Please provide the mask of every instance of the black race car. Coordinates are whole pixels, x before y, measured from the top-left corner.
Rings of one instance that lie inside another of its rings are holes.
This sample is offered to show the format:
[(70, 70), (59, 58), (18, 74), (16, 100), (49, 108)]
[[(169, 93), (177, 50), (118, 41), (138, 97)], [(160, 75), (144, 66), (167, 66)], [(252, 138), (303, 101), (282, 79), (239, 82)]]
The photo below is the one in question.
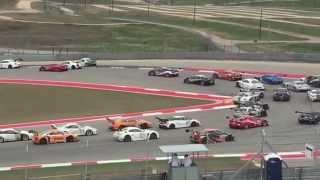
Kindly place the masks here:
[(298, 122), (301, 124), (318, 124), (320, 121), (320, 112), (301, 112), (298, 111), (294, 112), (299, 114), (298, 118)]
[(315, 87), (320, 88), (320, 75), (311, 75), (313, 76), (308, 76), (306, 79), (307, 84), (313, 87)]
[(148, 73), (149, 76), (155, 76), (170, 77), (175, 77), (179, 76), (179, 71), (177, 69), (162, 67), (160, 68), (156, 68), (152, 70), (151, 69)]
[(284, 88), (277, 88), (279, 89), (275, 89), (273, 92), (273, 100), (276, 101), (290, 101), (290, 91), (289, 93), (288, 89)]
[(204, 75), (193, 75), (191, 76), (190, 76), (184, 79), (184, 83), (189, 84), (196, 84), (206, 86), (214, 85), (215, 84), (215, 80), (214, 78), (210, 78)]

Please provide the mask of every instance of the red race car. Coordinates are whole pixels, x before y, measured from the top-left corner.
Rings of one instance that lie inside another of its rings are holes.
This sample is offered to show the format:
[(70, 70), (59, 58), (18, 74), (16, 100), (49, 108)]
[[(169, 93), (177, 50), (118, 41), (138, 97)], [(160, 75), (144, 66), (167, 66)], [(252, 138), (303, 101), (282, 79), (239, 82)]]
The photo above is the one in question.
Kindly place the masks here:
[(234, 136), (231, 134), (227, 132), (222, 131), (217, 129), (205, 129), (201, 131), (192, 131), (192, 136), (191, 134), (190, 139), (191, 143), (197, 143), (201, 144), (216, 143), (223, 142), (234, 141)]
[(269, 125), (268, 121), (264, 119), (258, 117), (250, 116), (242, 116), (244, 117), (235, 118), (231, 118), (233, 119), (229, 120), (229, 127), (235, 129), (244, 129), (260, 127), (264, 127)]
[(39, 69), (39, 71), (47, 71), (56, 72), (60, 72), (67, 71), (68, 69), (66, 65), (58, 64), (50, 64), (48, 65), (42, 65)]
[(237, 72), (231, 71), (220, 71), (213, 73), (213, 78), (221, 79), (225, 80), (234, 81), (242, 80), (242, 74)]

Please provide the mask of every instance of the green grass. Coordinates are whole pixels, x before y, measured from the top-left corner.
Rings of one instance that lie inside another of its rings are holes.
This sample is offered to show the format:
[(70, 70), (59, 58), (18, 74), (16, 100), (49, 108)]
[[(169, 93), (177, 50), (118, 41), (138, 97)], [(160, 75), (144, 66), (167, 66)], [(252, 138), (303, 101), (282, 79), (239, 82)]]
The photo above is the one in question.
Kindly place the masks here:
[[(288, 23), (276, 22), (267, 20), (263, 20), (262, 23), (262, 27), (269, 28), (286, 32), (290, 32), (297, 33), (305, 35), (315, 36), (316, 37), (320, 37), (320, 28), (316, 27), (311, 27), (300, 25), (292, 24)], [(242, 18), (218, 18), (218, 20), (223, 20), (229, 22), (233, 22), (242, 24), (256, 26), (258, 29), (260, 21), (261, 20), (256, 19)]]
[[(309, 9), (320, 8), (320, 1), (318, 0), (305, 0), (289, 1), (277, 0), (270, 2), (254, 2), (254, 0), (251, 0), (251, 2), (244, 5), (258, 6), (269, 7), (279, 7), (284, 8), (301, 9)], [(246, 0), (240, 0), (243, 1), (248, 1)], [(228, 2), (232, 1), (234, 0), (230, 0)]]
[[(130, 175), (152, 174), (152, 169), (156, 169), (158, 173), (163, 172), (168, 168), (167, 161), (147, 161), (145, 162), (122, 163), (99, 165), (88, 165), (88, 173), (89, 177), (96, 178), (100, 177), (106, 179), (111, 176), (120, 176), (124, 177)], [(34, 169), (28, 170), (28, 177), (35, 177), (54, 176), (61, 175), (74, 174), (74, 176), (70, 176), (55, 178), (48, 178), (48, 180), (79, 180), (81, 172), (84, 172), (84, 166), (61, 167), (55, 168)], [(211, 158), (209, 159), (197, 159), (196, 162), (202, 171), (214, 171), (230, 169), (237, 169), (244, 165), (247, 162), (242, 161), (238, 158)], [(0, 172), (0, 177), (4, 179), (17, 180), (24, 179), (25, 175), (25, 170), (16, 170), (18, 171)], [(249, 164), (248, 168), (254, 168), (253, 164)]]
[(247, 51), (251, 51), (270, 52), (286, 52), (305, 53), (320, 53), (320, 43), (259, 43), (257, 44), (238, 44), (237, 46), (242, 49)]
[(72, 117), (76, 117), (92, 115), (98, 115), (124, 113), (135, 112), (160, 109), (160, 108), (183, 107), (189, 105), (194, 105), (207, 103), (206, 101), (158, 96), (146, 95), (121, 92), (103, 91), (92, 90), (72, 88), (48, 87), (25, 85), (2, 85), (0, 87), (0, 94), (4, 95), (1, 100), (0, 109), (0, 124), (34, 121)]
[(316, 25), (320, 25), (320, 21), (319, 19), (305, 18), (277, 18), (277, 19), (289, 21), (303, 23)]

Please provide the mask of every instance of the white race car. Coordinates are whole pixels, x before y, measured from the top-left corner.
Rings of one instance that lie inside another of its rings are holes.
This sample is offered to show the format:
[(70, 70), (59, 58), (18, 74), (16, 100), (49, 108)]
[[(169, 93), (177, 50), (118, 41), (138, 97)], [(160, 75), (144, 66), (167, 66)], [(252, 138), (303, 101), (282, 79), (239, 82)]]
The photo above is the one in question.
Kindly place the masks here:
[(135, 127), (128, 127), (124, 128), (119, 131), (114, 132), (113, 136), (116, 140), (126, 142), (136, 141), (143, 140), (152, 140), (159, 139), (159, 133), (156, 131), (148, 129), (142, 129)]
[(26, 141), (31, 140), (34, 134), (35, 133), (24, 131), (20, 131), (10, 128), (6, 129), (0, 129), (0, 143), (8, 142), (13, 141)]
[(311, 99), (312, 103), (314, 101), (320, 101), (320, 90), (318, 89), (313, 89), (315, 90), (311, 90), (307, 92), (307, 95), (310, 101)]
[(236, 82), (236, 86), (240, 88), (251, 90), (265, 90), (265, 87), (264, 86), (259, 80), (255, 79), (242, 79), (244, 80), (240, 80)]
[(5, 60), (0, 61), (0, 68), (3, 69), (10, 69), (17, 68), (21, 67), (21, 63), (15, 60), (9, 59)]
[(303, 81), (299, 80), (300, 81), (294, 81), (284, 82), (283, 85), (285, 87), (289, 90), (299, 92), (303, 92), (308, 91), (310, 90), (310, 86)]
[(82, 126), (76, 123), (70, 123), (60, 126), (52, 125), (50, 126), (54, 129), (60, 130), (58, 131), (66, 132), (80, 136), (89, 136), (96, 135), (98, 134), (98, 130), (95, 128), (88, 126)]
[(241, 104), (251, 102), (255, 102), (259, 101), (262, 97), (259, 95), (261, 95), (260, 93), (252, 92), (240, 92), (235, 96), (233, 96), (233, 101), (236, 103)]
[(80, 69), (83, 68), (79, 65), (80, 64), (74, 61), (66, 61), (61, 64), (64, 65), (70, 70)]
[(159, 118), (161, 117), (157, 117), (155, 118), (159, 120), (159, 128), (173, 129), (178, 128), (182, 128), (193, 127), (200, 126), (200, 121), (199, 121), (195, 119), (184, 116), (169, 116), (171, 117)]

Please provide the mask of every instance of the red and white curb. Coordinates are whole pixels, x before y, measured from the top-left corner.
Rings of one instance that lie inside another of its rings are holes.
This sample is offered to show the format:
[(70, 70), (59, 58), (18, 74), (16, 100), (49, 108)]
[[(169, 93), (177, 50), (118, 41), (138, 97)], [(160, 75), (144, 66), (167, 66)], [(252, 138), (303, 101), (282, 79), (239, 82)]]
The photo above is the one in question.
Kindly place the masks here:
[[(0, 167), (0, 171), (9, 171), (27, 169), (53, 168), (54, 167), (67, 167), (87, 164), (88, 165), (112, 164), (121, 163), (141, 162), (148, 161), (158, 161), (169, 160), (169, 157), (165, 156), (163, 157), (134, 157), (126, 159), (110, 160), (87, 161), (86, 160), (82, 161), (68, 162), (57, 163), (45, 164), (21, 164), (5, 167)], [(247, 153), (238, 153), (234, 154), (211, 154), (207, 155), (197, 156), (195, 157), (202, 158), (221, 158), (234, 157), (238, 157), (242, 160), (248, 161), (247, 160), (259, 159), (260, 157), (254, 158), (258, 155), (257, 154)], [(283, 160), (299, 160), (304, 159), (306, 158), (304, 152), (279, 152), (278, 155), (280, 155)], [(320, 157), (320, 152), (316, 153), (316, 157)], [(183, 156), (179, 156), (179, 158), (183, 159)]]
[(180, 98), (197, 99), (209, 101), (212, 103), (185, 107), (170, 108), (150, 111), (130, 113), (108, 115), (88, 116), (73, 118), (67, 118), (32, 122), (20, 123), (0, 125), (0, 128), (28, 128), (33, 127), (46, 126), (52, 124), (58, 124), (76, 122), (89, 122), (105, 120), (107, 116), (110, 119), (124, 118), (129, 118), (144, 117), (160, 115), (180, 113), (197, 112), (230, 108), (234, 108), (235, 106), (232, 101), (232, 98), (227, 96), (221, 96), (212, 94), (196, 93), (180, 91), (162, 90), (161, 89), (145, 88), (130, 86), (123, 86), (107, 84), (99, 84), (76, 82), (59, 81), (37, 80), (15, 79), (0, 79), (0, 84), (19, 84), (32, 85), (45, 86), (64, 87), (81, 88), (94, 90), (109, 91), (117, 91), (133, 93), (153, 95), (173, 97)]

